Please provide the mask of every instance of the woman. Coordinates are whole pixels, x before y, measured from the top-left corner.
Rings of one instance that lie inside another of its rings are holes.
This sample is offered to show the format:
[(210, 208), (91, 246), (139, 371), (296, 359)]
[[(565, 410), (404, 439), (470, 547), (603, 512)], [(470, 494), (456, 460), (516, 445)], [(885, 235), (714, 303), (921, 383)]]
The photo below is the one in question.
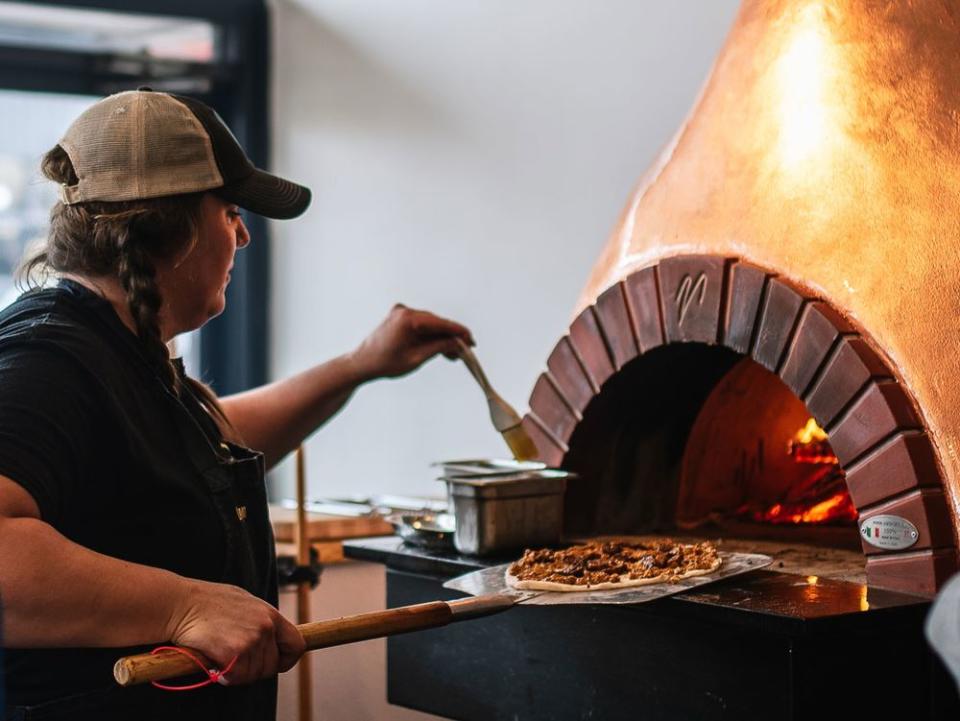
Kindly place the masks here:
[[(218, 115), (198, 101), (143, 89), (107, 97), (82, 114), (43, 161), (43, 173), (62, 187), (45, 250), (25, 265), (28, 276), (52, 271), (62, 278), (57, 286), (27, 293), (0, 315), (0, 597), (2, 601), (7, 702), (23, 718), (84, 718), (271, 719), (275, 712), (276, 674), (290, 668), (305, 650), (299, 632), (276, 611), (276, 569), (263, 485), (263, 470), (282, 458), (343, 405), (354, 389), (371, 378), (404, 375), (438, 353), (456, 356), (456, 338), (471, 342), (469, 331), (459, 324), (400, 306), (354, 351), (286, 380), (220, 400), (168, 357), (166, 342), (222, 312), (235, 252), (250, 242), (240, 208), (275, 218), (296, 217), (309, 205), (309, 190), (254, 168)], [(168, 642), (198, 649), (223, 668), (233, 663), (221, 684), (182, 694), (150, 688), (121, 689), (112, 683), (111, 666), (116, 657)]]

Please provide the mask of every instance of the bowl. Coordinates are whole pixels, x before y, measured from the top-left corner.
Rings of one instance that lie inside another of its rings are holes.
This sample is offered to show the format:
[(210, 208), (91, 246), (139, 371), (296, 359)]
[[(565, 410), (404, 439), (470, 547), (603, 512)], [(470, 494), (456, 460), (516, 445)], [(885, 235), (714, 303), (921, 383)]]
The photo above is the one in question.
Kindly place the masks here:
[(456, 529), (455, 517), (448, 513), (428, 513), (396, 513), (388, 516), (384, 519), (392, 524), (397, 533), (406, 544), (432, 550), (449, 550), (454, 548), (454, 537)]

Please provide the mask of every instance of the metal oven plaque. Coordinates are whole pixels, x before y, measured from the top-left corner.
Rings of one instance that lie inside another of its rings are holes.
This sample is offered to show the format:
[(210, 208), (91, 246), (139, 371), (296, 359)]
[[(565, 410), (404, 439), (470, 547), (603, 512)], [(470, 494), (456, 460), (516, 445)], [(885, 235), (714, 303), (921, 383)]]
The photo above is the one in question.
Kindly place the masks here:
[(919, 535), (916, 526), (906, 519), (897, 515), (880, 514), (864, 520), (860, 525), (861, 536), (868, 543), (877, 547), (890, 550), (902, 550), (910, 547), (917, 542)]

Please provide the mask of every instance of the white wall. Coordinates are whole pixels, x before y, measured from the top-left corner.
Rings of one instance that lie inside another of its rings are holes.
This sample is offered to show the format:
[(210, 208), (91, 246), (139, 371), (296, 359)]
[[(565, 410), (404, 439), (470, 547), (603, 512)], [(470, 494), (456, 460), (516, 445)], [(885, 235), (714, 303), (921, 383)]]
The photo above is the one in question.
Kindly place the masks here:
[[(478, 342), (477, 352), (496, 388), (521, 411), (550, 351), (567, 326), (575, 300), (634, 183), (689, 109), (735, 15), (736, 0), (671, 3), (647, 1), (501, 0), (446, 2), (435, 0), (273, 0), (273, 168), (313, 187), (316, 199), (304, 218), (274, 225), (271, 357), (273, 377), (281, 377), (356, 345), (396, 300), (447, 315), (470, 325)], [(463, 367), (438, 359), (411, 377), (361, 389), (348, 408), (308, 444), (309, 493), (316, 496), (394, 492), (439, 495), (429, 463), (442, 458), (502, 455), (507, 451), (490, 425), (483, 398)]]

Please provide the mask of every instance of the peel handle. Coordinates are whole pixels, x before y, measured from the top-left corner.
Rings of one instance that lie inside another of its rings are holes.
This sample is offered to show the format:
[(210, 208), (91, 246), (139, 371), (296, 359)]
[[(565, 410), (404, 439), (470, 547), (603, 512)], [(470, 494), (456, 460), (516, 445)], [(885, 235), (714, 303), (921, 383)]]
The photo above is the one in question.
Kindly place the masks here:
[[(515, 604), (517, 598), (504, 594), (468, 598), (446, 602), (437, 601), (389, 609), (305, 624), (297, 626), (304, 638), (308, 651), (441, 626), (455, 621), (468, 619), (503, 611)], [(174, 651), (164, 651), (156, 654), (145, 653), (119, 659), (114, 666), (114, 678), (122, 687), (167, 679), (194, 673), (199, 669), (190, 658)], [(192, 649), (188, 649), (208, 668), (216, 664)]]

